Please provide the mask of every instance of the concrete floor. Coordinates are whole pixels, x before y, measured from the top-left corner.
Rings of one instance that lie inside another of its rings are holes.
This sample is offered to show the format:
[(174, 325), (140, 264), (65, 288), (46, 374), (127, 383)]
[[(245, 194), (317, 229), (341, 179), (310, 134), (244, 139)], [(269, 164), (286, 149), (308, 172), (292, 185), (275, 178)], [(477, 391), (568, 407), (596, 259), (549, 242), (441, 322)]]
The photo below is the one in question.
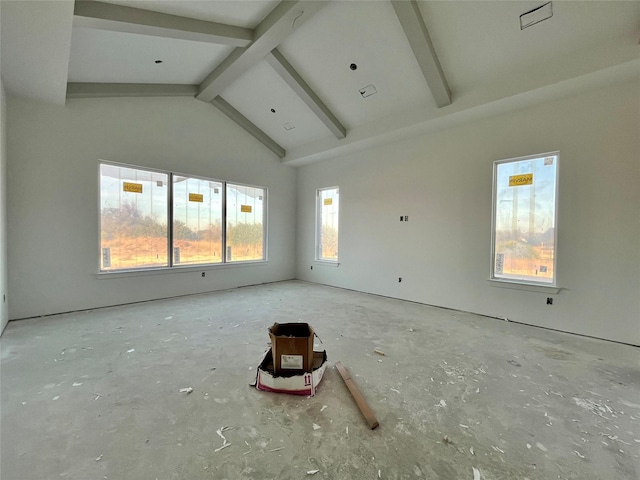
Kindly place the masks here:
[[(538, 479), (640, 479), (640, 357), (638, 348), (539, 329), (479, 316), (333, 288), (292, 281), (214, 293), (9, 323), (1, 342), (1, 479), (307, 479)], [(255, 366), (268, 341), (267, 328), (274, 322), (309, 321), (325, 344), (330, 363), (317, 395), (311, 398), (261, 392), (247, 385), (255, 376)], [(350, 371), (378, 417), (380, 428), (370, 431), (333, 365), (339, 359)], [(222, 433), (232, 445), (216, 452), (224, 443), (216, 431), (225, 425), (232, 428)], [(193, 387), (192, 394), (179, 393), (180, 388)], [(384, 350), (386, 357), (374, 353), (375, 347)]]

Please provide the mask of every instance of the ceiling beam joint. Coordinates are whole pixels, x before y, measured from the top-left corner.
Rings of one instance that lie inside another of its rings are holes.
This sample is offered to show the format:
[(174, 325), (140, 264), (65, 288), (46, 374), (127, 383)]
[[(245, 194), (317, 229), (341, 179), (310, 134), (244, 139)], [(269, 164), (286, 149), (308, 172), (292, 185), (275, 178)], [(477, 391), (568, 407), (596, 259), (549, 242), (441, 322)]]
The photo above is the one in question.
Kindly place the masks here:
[(299, 0), (282, 0), (256, 28), (253, 42), (245, 48), (237, 48), (219, 65), (207, 76), (201, 84), (198, 99), (209, 103), (216, 97), (222, 94), (225, 89), (244, 73), (259, 62), (298, 28), (329, 2), (310, 0), (305, 1)]

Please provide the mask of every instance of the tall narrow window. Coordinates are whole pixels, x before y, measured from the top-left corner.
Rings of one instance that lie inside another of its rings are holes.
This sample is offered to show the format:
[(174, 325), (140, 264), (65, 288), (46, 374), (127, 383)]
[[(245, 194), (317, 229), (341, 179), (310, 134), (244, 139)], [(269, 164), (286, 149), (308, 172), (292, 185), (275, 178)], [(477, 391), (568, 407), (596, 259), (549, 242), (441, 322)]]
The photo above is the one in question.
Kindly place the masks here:
[(339, 216), (339, 191), (338, 187), (318, 189), (317, 194), (317, 213), (316, 236), (316, 259), (323, 261), (338, 262)]
[(173, 175), (173, 265), (180, 265), (218, 263), (222, 262), (222, 213), (223, 183), (216, 181)]
[(265, 239), (264, 230), (265, 202), (266, 190), (262, 188), (227, 183), (226, 188), (226, 223), (227, 227), (226, 234), (226, 262), (265, 260)]
[(167, 250), (168, 240), (168, 175), (164, 173), (106, 164), (100, 164), (101, 246), (101, 270), (108, 270), (168, 266)]
[(558, 170), (559, 152), (545, 154), (494, 162), (494, 177), (492, 247), (492, 279), (520, 283), (540, 284), (552, 286), (556, 285), (556, 233)]

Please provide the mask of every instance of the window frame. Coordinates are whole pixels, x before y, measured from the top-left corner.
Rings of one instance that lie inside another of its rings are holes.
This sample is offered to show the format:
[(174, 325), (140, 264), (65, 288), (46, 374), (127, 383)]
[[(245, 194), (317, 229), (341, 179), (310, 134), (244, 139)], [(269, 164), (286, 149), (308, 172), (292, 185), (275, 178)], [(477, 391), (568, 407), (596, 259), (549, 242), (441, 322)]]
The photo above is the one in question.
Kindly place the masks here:
[[(491, 224), (491, 254), (489, 280), (497, 285), (512, 286), (516, 288), (521, 285), (524, 289), (528, 287), (534, 289), (539, 287), (546, 288), (551, 291), (558, 288), (558, 272), (557, 268), (558, 250), (558, 227), (559, 195), (560, 151), (553, 151), (542, 153), (493, 161), (492, 199)], [(543, 157), (555, 157), (554, 220), (553, 224), (554, 232), (553, 276), (551, 282), (547, 282), (512, 278), (496, 277), (495, 269), (496, 261), (496, 213), (498, 190), (498, 169), (499, 165), (535, 159), (545, 158)]]
[[(98, 275), (149, 273), (160, 271), (168, 272), (187, 269), (218, 268), (227, 268), (235, 265), (258, 264), (268, 263), (268, 188), (264, 186), (253, 185), (247, 183), (235, 182), (155, 168), (103, 160), (99, 160), (97, 169), (98, 191)], [(102, 176), (101, 169), (102, 165), (124, 168), (167, 175), (168, 190), (167, 195), (167, 265), (138, 267), (129, 267), (114, 269), (104, 269), (102, 261), (103, 254), (102, 249), (102, 185), (101, 180)], [(220, 262), (208, 263), (195, 263), (183, 264), (174, 262), (174, 230), (173, 226), (174, 218), (174, 176), (189, 178), (205, 181), (220, 183), (222, 199), (221, 206), (221, 223), (222, 235), (221, 242), (222, 256)], [(262, 218), (263, 236), (262, 247), (263, 255), (262, 259), (232, 261), (227, 261), (226, 256), (227, 224), (227, 184), (238, 186), (254, 188), (263, 190), (264, 194)]]
[(322, 258), (321, 253), (322, 215), (321, 192), (331, 190), (336, 190), (336, 195), (340, 195), (340, 188), (336, 185), (331, 187), (324, 187), (316, 189), (316, 211), (315, 234), (315, 261), (317, 262), (334, 265), (339, 264), (340, 254), (339, 246), (340, 242), (339, 228), (340, 222), (340, 206), (338, 203), (338, 241), (337, 239), (338, 253), (336, 259), (326, 258)]

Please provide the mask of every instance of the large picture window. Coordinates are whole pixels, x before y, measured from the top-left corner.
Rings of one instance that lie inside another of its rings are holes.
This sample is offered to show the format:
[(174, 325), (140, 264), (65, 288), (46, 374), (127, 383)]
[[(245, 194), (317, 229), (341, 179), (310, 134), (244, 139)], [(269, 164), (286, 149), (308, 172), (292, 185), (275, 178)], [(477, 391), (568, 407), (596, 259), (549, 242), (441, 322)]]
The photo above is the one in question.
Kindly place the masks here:
[(559, 152), (544, 154), (494, 162), (492, 250), (491, 274), (493, 279), (510, 282), (556, 286), (556, 233), (558, 168)]
[(109, 271), (253, 261), (262, 261), (266, 259), (265, 238), (266, 188), (234, 184), (222, 181), (106, 163), (100, 163), (100, 235), (100, 271)]
[(321, 261), (338, 262), (339, 217), (339, 191), (338, 187), (331, 187), (317, 190), (317, 213), (316, 236), (316, 259)]

